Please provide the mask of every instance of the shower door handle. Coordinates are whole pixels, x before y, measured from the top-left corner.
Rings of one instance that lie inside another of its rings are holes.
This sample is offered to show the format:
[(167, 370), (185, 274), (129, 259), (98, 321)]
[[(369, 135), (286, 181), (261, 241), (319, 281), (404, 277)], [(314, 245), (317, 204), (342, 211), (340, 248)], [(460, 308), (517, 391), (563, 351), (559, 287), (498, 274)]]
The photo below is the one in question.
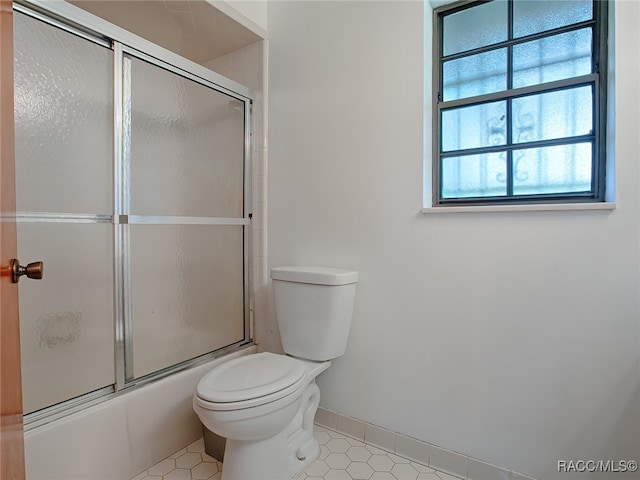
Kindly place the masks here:
[(35, 262), (29, 263), (26, 267), (20, 265), (18, 259), (14, 259), (11, 261), (12, 271), (12, 283), (18, 283), (21, 276), (25, 275), (29, 278), (34, 279), (42, 279), (43, 275), (44, 265), (42, 261)]

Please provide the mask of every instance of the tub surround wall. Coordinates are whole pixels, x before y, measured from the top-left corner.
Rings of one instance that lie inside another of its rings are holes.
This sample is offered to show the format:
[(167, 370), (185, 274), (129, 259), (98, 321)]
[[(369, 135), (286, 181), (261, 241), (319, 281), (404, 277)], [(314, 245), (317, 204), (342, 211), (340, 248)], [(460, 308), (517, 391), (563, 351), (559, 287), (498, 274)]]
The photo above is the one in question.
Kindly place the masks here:
[(255, 33), (266, 39), (267, 27), (267, 0), (205, 0), (228, 16)]
[[(254, 319), (258, 319), (252, 326), (254, 330), (252, 337), (259, 344), (264, 336), (260, 327), (264, 324), (260, 319), (265, 317), (265, 310), (269, 300), (267, 257), (267, 237), (266, 233), (267, 217), (266, 199), (267, 181), (267, 158), (266, 129), (267, 95), (266, 88), (268, 75), (267, 60), (267, 40), (263, 40), (204, 64), (208, 68), (249, 88), (254, 97), (252, 109), (252, 193), (253, 207), (251, 251), (253, 290), (253, 301), (252, 310)], [(247, 2), (248, 6), (254, 2)]]
[(123, 394), (47, 425), (35, 428), (25, 434), (26, 468), (28, 480), (99, 480), (129, 479), (202, 436), (202, 425), (192, 409), (192, 396), (198, 381), (213, 367), (223, 361), (257, 351), (254, 345), (238, 352), (173, 375), (151, 384)]
[(264, 233), (266, 223), (266, 205), (265, 201), (266, 181), (266, 172), (265, 163), (266, 159), (265, 110), (264, 80), (265, 74), (265, 66), (264, 57), (266, 48), (265, 41), (261, 41), (204, 64), (208, 68), (247, 87), (255, 98), (252, 105), (252, 195), (253, 199), (252, 240), (252, 273), (256, 287), (265, 284), (267, 280), (266, 261), (266, 237)]
[[(558, 479), (557, 460), (637, 459), (640, 448), (640, 344), (639, 280), (640, 211), (638, 155), (640, 114), (638, 77), (640, 2), (615, 1), (615, 67), (613, 71), (615, 122), (616, 211), (422, 214), (423, 150), (423, 106), (430, 108), (430, 98), (423, 95), (424, 70), (431, 74), (423, 59), (423, 4), (419, 1), (356, 1), (332, 2), (276, 1), (268, 3), (269, 59), (269, 171), (268, 208), (269, 266), (304, 264), (331, 265), (360, 271), (356, 309), (346, 353), (318, 378), (323, 407), (429, 444), (541, 479)], [(273, 307), (261, 327), (267, 349), (277, 351), (280, 346)], [(603, 478), (596, 473), (562, 473), (563, 480)], [(618, 479), (640, 478), (638, 474), (615, 474)]]

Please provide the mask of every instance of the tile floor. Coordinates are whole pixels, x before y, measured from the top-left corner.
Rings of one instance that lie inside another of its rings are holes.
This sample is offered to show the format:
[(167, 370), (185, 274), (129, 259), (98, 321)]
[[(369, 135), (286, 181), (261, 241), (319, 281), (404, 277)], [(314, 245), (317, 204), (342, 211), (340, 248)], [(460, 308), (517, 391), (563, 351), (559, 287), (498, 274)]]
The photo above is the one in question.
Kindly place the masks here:
[[(320, 426), (315, 426), (315, 435), (321, 447), (320, 456), (303, 472), (294, 480), (459, 480), (457, 478), (403, 458)], [(204, 442), (202, 438), (138, 475), (130, 480), (220, 480), (222, 465), (204, 452)]]

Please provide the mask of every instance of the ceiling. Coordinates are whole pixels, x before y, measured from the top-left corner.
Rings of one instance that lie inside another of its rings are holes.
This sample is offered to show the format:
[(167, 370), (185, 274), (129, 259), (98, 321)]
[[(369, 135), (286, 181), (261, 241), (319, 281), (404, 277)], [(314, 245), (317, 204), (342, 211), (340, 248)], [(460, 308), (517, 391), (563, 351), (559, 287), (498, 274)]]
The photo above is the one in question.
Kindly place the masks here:
[(71, 3), (118, 26), (199, 64), (203, 64), (261, 40), (261, 38), (205, 1), (201, 0), (67, 0)]

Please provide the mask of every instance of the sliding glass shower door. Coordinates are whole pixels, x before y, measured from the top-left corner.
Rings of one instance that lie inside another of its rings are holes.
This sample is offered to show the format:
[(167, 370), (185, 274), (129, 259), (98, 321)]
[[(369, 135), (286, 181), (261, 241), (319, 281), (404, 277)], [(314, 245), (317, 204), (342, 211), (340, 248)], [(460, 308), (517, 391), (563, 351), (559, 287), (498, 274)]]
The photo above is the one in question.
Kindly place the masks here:
[(15, 12), (15, 84), (18, 247), (20, 257), (45, 261), (45, 276), (41, 282), (23, 282), (20, 287), (21, 331), (25, 412), (36, 418), (170, 373), (221, 350), (248, 342), (248, 281), (249, 225), (247, 177), (250, 99), (221, 88), (196, 75), (120, 43), (47, 19), (22, 8)]
[(124, 89), (131, 92), (124, 107), (124, 117), (130, 119), (130, 131), (125, 134), (124, 166), (130, 173), (130, 201), (123, 200), (123, 213), (129, 213), (130, 243), (131, 313), (132, 323), (129, 333), (133, 340), (133, 368), (127, 368), (127, 378), (136, 378), (244, 339), (243, 318), (244, 281), (243, 276), (244, 136), (244, 103), (144, 60), (127, 55), (124, 59)]
[(15, 77), (16, 178), (18, 221), (18, 258), (45, 260), (45, 278), (41, 281), (21, 282), (19, 292), (20, 303), (24, 412), (29, 412), (114, 384), (114, 305), (112, 208), (113, 108), (113, 58), (111, 50), (106, 46), (91, 42), (18, 12), (14, 12)]

